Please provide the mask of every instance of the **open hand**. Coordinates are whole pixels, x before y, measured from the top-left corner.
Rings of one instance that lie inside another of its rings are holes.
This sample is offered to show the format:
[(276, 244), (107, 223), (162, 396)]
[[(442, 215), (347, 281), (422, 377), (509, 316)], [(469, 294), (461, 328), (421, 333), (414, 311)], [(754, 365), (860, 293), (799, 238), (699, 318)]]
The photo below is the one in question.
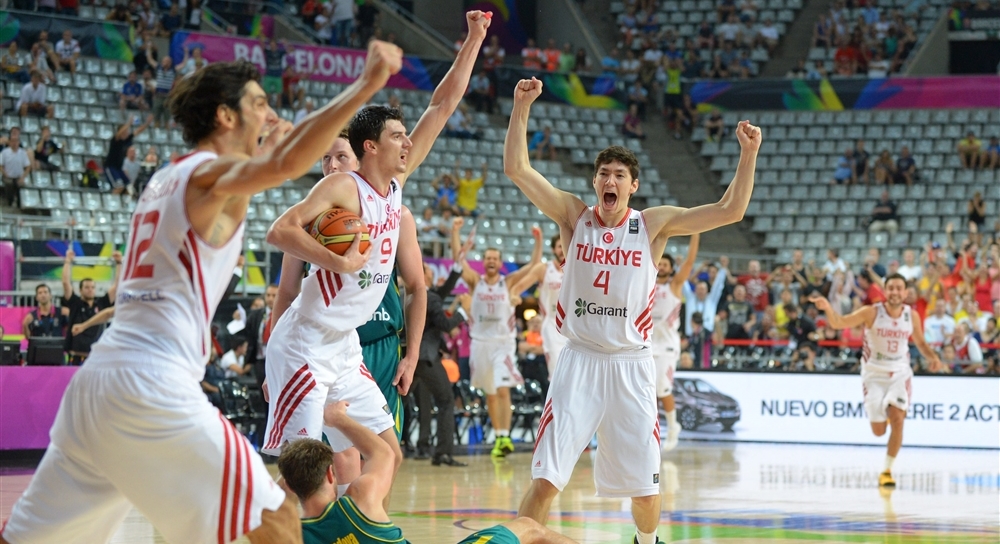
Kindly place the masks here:
[(533, 77), (529, 80), (520, 80), (515, 88), (514, 97), (515, 102), (530, 105), (541, 95), (543, 86), (542, 82)]
[(743, 151), (756, 153), (759, 149), (762, 142), (762, 134), (760, 128), (750, 124), (750, 122), (745, 120), (738, 123), (736, 130), (736, 136)]

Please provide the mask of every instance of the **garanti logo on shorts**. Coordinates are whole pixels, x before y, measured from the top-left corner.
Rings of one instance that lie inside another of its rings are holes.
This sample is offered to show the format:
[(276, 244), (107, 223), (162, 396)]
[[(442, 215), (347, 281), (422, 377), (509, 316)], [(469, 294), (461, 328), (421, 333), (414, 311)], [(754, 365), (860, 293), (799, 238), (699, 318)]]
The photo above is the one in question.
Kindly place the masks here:
[(602, 315), (614, 317), (627, 317), (627, 307), (601, 306), (595, 303), (586, 301), (579, 297), (575, 302), (576, 307), (575, 314), (578, 317), (582, 317), (587, 314), (594, 315)]
[(373, 274), (366, 270), (362, 270), (359, 275), (359, 279), (358, 284), (362, 290), (373, 284), (385, 284), (389, 282), (390, 278), (390, 274)]

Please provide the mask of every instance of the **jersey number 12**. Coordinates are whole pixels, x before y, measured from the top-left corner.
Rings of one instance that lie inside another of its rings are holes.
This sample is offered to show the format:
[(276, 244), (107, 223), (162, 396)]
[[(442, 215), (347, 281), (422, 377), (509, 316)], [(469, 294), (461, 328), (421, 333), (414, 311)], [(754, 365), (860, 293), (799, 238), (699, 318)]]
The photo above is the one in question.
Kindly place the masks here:
[[(138, 264), (149, 250), (159, 222), (160, 216), (159, 211), (154, 210), (144, 214), (140, 213), (135, 214), (132, 227), (132, 238), (127, 252), (128, 258), (126, 269), (123, 275), (123, 280), (129, 280), (135, 278), (153, 278), (154, 265), (150, 264), (140, 265)], [(148, 236), (139, 237), (140, 231), (147, 225), (151, 226)]]

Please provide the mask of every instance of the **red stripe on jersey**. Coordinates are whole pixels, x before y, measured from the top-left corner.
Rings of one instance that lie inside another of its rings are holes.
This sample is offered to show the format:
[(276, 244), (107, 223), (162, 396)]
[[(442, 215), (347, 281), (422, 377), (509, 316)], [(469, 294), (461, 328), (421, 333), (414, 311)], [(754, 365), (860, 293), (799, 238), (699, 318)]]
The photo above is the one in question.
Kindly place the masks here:
[(209, 306), (205, 292), (203, 272), (202, 271), (200, 257), (197, 246), (197, 242), (193, 230), (188, 229), (187, 236), (190, 246), (190, 250), (192, 254), (194, 266), (198, 273), (198, 284), (204, 315), (206, 322), (211, 319), (212, 316), (209, 311)]
[(238, 537), (237, 528), (238, 520), (240, 512), (239, 505), (240, 500), (243, 475), (243, 463), (241, 443), (241, 437), (230, 424), (229, 431), (232, 435), (235, 447), (235, 474), (230, 523), (230, 538), (234, 539)]
[(565, 311), (561, 305), (561, 303), (557, 302), (556, 310), (557, 316), (557, 318), (565, 319)]
[(331, 300), (329, 295), (328, 290), (325, 284), (324, 275), (323, 270), (317, 272), (316, 277), (326, 306), (329, 307)]
[(241, 436), (240, 439), (244, 454), (247, 479), (247, 492), (245, 498), (243, 509), (243, 523), (241, 535), (250, 532), (250, 525), (251, 509), (253, 494), (253, 470), (251, 460), (251, 456), (249, 452), (250, 448), (249, 442)]
[(360, 368), (360, 373), (364, 376), (373, 381), (375, 381), (372, 374), (370, 372), (363, 363), (362, 363), (359, 368)]
[(655, 426), (653, 431), (653, 435), (655, 440), (658, 445), (660, 441), (660, 429), (659, 418), (657, 417), (655, 421)]
[(194, 279), (192, 266), (189, 258), (184, 251), (179, 251), (178, 257), (188, 275), (189, 281), (193, 291), (195, 288)]
[[(343, 289), (343, 285), (341, 277), (339, 273), (332, 273), (332, 275), (336, 289), (334, 295)], [(331, 273), (327, 272), (329, 276)]]
[(277, 430), (277, 423), (284, 414), (291, 397), (295, 395), (296, 391), (304, 384), (306, 380), (311, 379), (312, 375), (308, 371), (308, 363), (299, 368), (289, 381), (285, 384), (276, 401), (275, 420), (275, 424), (270, 435), (267, 446), (269, 449), (277, 447), (276, 441), (279, 441), (281, 437)]
[(223, 430), (225, 443), (224, 448), (224, 461), (222, 483), (222, 487), (220, 499), (220, 510), (218, 524), (218, 531), (217, 538), (218, 544), (226, 544), (231, 540), (226, 538), (225, 529), (226, 525), (225, 521), (229, 495), (229, 477), (231, 445), (231, 440), (227, 422), (220, 413), (220, 419), (223, 425)]

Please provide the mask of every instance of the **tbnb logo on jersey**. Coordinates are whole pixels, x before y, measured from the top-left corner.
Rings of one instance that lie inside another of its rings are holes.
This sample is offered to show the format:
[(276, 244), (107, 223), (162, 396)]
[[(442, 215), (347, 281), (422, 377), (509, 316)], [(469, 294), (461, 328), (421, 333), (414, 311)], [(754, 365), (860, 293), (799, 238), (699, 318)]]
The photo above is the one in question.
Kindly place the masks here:
[(613, 317), (627, 317), (627, 307), (601, 306), (592, 302), (585, 301), (584, 299), (578, 298), (575, 303), (576, 305), (575, 313), (578, 318), (588, 314), (593, 315), (601, 315)]
[(388, 273), (384, 274), (373, 274), (366, 270), (362, 270), (359, 275), (358, 285), (359, 285), (361, 289), (365, 289), (373, 284), (387, 284), (390, 280), (390, 276)]
[(388, 321), (392, 318), (384, 308), (380, 307), (375, 311), (369, 321)]

